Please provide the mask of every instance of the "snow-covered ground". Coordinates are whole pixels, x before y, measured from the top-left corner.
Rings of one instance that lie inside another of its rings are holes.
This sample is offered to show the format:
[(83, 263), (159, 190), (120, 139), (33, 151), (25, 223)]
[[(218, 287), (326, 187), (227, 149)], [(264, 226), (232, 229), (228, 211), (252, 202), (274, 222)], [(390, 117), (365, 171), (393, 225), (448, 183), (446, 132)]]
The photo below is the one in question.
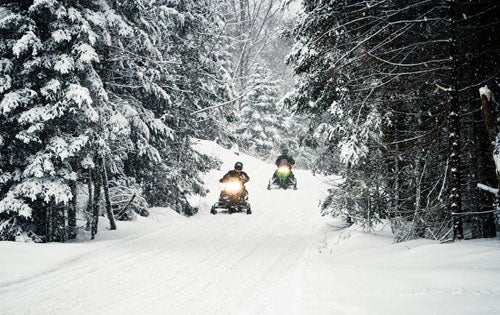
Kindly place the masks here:
[[(181, 217), (169, 209), (155, 208), (149, 218), (140, 218), (135, 222), (118, 222), (119, 231), (108, 231), (103, 224), (95, 241), (60, 244), (30, 244), (0, 242), (0, 314), (337, 314), (440, 314), (500, 314), (500, 243), (498, 239), (466, 241), (450, 244), (438, 244), (424, 239), (395, 245), (389, 233), (383, 231), (374, 235), (363, 234), (356, 226), (338, 231), (319, 216), (319, 201), (327, 187), (324, 182), (307, 171), (295, 170), (299, 185), (298, 191), (268, 191), (265, 186), (274, 169), (272, 165), (242, 154), (237, 155), (210, 142), (199, 142), (199, 150), (225, 161), (222, 167), (207, 174), (207, 186), (212, 190), (206, 198), (193, 198), (200, 207), (200, 214), (190, 218)], [(239, 159), (252, 180), (247, 185), (254, 214), (210, 215), (208, 211), (219, 195), (219, 179)]]

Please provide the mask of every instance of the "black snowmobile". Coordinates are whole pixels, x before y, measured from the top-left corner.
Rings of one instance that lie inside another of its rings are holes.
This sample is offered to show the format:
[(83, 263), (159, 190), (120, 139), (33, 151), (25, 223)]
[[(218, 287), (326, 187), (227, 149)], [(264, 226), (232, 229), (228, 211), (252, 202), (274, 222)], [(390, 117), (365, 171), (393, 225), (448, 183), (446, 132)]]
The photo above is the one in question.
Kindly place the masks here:
[(295, 190), (297, 189), (297, 181), (291, 170), (290, 165), (284, 164), (280, 164), (270, 180), (266, 189), (271, 190), (272, 188), (283, 189), (287, 189), (291, 188)]
[(246, 212), (247, 214), (251, 214), (251, 208), (248, 202), (248, 193), (245, 188), (243, 181), (236, 177), (230, 177), (222, 181), (223, 189), (220, 194), (219, 201), (212, 206), (211, 210), (211, 214), (217, 214), (219, 210), (221, 212), (226, 212), (230, 214), (237, 212)]

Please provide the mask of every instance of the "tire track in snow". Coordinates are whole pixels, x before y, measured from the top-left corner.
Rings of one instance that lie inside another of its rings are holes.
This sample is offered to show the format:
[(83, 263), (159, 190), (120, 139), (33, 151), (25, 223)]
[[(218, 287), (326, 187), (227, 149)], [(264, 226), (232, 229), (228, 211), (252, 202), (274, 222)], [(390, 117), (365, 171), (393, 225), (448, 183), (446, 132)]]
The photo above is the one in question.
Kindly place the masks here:
[[(261, 273), (257, 278), (258, 280), (254, 287), (258, 288), (261, 283), (265, 283), (267, 282), (263, 279), (267, 279), (268, 273), (275, 275), (273, 279), (279, 278), (281, 274), (285, 273), (288, 269), (289, 266), (296, 262), (303, 252), (307, 244), (311, 243), (310, 240), (304, 242), (303, 246), (298, 247), (303, 249), (297, 251), (297, 244), (292, 240), (288, 249), (284, 252), (277, 258), (273, 264), (267, 266), (265, 265), (263, 266), (268, 268), (269, 272), (264, 274)], [(283, 245), (282, 239), (280, 240), (277, 245), (270, 243), (267, 244), (271, 249), (275, 248), (279, 248), (280, 244)], [(258, 296), (260, 292), (251, 292), (259, 290), (254, 289), (247, 290), (249, 289), (243, 291), (252, 293), (252, 299), (256, 296)], [(297, 210), (294, 215), (297, 216), (297, 214), (301, 214), (301, 211)], [(290, 257), (292, 252), (296, 252), (294, 257)], [(287, 221), (293, 221), (298, 218), (291, 218)], [(281, 268), (276, 268), (279, 264), (284, 266)], [(209, 308), (205, 306), (201, 308), (203, 309), (208, 310)], [(228, 313), (232, 312), (230, 308), (227, 312)], [(286, 224), (282, 227), (286, 229)], [(274, 272), (275, 270), (279, 270), (279, 272)], [(237, 298), (232, 300), (238, 300)]]
[[(224, 250), (224, 246), (222, 242), (221, 243), (219, 254), (219, 259), (215, 260), (213, 259), (207, 259), (208, 263), (202, 263), (203, 269), (190, 268), (188, 274), (181, 274), (172, 279), (167, 280), (181, 280), (177, 283), (173, 282), (174, 286), (171, 290), (164, 292), (161, 297), (172, 297), (172, 295), (178, 295), (184, 291), (182, 290), (191, 290), (190, 285), (196, 284), (196, 281), (202, 281), (207, 278), (203, 277), (208, 274), (219, 274), (226, 271), (231, 270), (231, 266), (236, 266), (250, 254), (248, 252), (255, 252), (261, 244), (259, 243), (253, 249), (249, 247), (243, 247), (243, 252), (247, 252), (247, 256), (241, 256), (241, 254), (236, 255), (234, 250)], [(230, 240), (236, 244), (240, 244), (251, 235), (255, 235), (256, 227), (260, 230), (267, 230), (264, 224), (252, 224), (253, 228), (247, 230), (246, 234), (238, 234), (239, 239)], [(172, 281), (166, 281), (167, 284)], [(192, 265), (200, 265), (195, 263)], [(221, 281), (219, 277), (217, 281)], [(155, 301), (147, 301), (151, 303)], [(278, 225), (280, 222), (276, 222)]]
[[(0, 302), (6, 314), (53, 313), (81, 314), (88, 313), (107, 313), (111, 314), (144, 312), (149, 313), (235, 313), (253, 304), (261, 305), (272, 302), (272, 297), (268, 295), (299, 259), (313, 238), (316, 226), (317, 204), (318, 192), (313, 188), (319, 184), (309, 173), (297, 171), (297, 175), (303, 181), (298, 191), (267, 191), (257, 180), (251, 187), (251, 199), (253, 214), (215, 215), (202, 214), (169, 227), (169, 222), (161, 222), (152, 230), (119, 240), (109, 242), (91, 251), (87, 256), (64, 265), (60, 270), (48, 273), (5, 287)], [(266, 177), (269, 166), (254, 169), (255, 177)]]

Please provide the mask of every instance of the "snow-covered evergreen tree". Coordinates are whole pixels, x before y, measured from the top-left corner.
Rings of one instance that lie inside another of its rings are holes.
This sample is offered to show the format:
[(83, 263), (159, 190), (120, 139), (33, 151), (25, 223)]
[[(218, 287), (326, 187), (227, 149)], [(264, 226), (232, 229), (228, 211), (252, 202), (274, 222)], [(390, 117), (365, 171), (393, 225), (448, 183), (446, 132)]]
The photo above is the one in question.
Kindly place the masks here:
[(239, 146), (246, 151), (265, 158), (270, 158), (276, 155), (279, 151), (282, 139), (285, 132), (284, 120), (278, 108), (278, 88), (277, 83), (270, 78), (270, 72), (258, 63), (252, 74), (248, 83), (249, 89), (248, 93), (244, 96), (241, 102), (240, 121), (236, 133), (238, 136)]
[[(199, 129), (198, 116), (191, 115), (194, 111), (212, 106), (214, 102), (226, 99), (228, 93), (224, 88), (224, 80), (214, 81), (211, 77), (221, 77), (218, 59), (211, 50), (215, 40), (210, 31), (217, 17), (204, 2), (198, 1), (188, 3), (165, 1), (152, 3), (144, 1), (113, 2), (102, 15), (93, 19), (97, 25), (102, 21), (107, 21), (104, 39), (113, 39), (103, 43), (101, 76), (110, 96), (111, 103), (116, 112), (109, 122), (123, 134), (112, 134), (114, 153), (111, 157), (119, 173), (115, 175), (132, 177), (141, 184), (146, 198), (151, 205), (171, 206), (181, 213), (192, 214), (197, 210), (191, 208), (187, 200), (188, 194), (204, 192), (198, 173), (205, 170), (211, 165), (208, 157), (200, 155), (190, 148), (190, 137), (210, 133), (218, 135), (217, 125)], [(204, 121), (212, 120), (216, 115), (212, 115)]]
[[(0, 162), (2, 177), (0, 184), (0, 211), (3, 219), (13, 224), (21, 222), (33, 223), (34, 227), (19, 224), (19, 229), (7, 237), (16, 239), (24, 235), (23, 229), (34, 232), (48, 241), (66, 239), (65, 220), (67, 206), (73, 197), (70, 184), (78, 179), (75, 170), (78, 157), (95, 141), (97, 126), (107, 97), (94, 66), (100, 60), (95, 49), (96, 35), (81, 12), (86, 9), (70, 1), (47, 0), (30, 3), (13, 1), (6, 6), (7, 12), (0, 21), (0, 61), (3, 84), (0, 93), (0, 134), (2, 138)], [(5, 222), (3, 228), (13, 229)]]
[[(124, 170), (144, 185), (144, 191), (149, 202), (153, 205), (169, 205), (181, 213), (192, 214), (197, 211), (188, 204), (187, 197), (194, 193), (205, 193), (198, 173), (208, 169), (212, 163), (208, 157), (199, 154), (191, 148), (190, 139), (195, 136), (218, 135), (219, 126), (209, 123), (217, 120), (217, 111), (206, 117), (195, 116), (193, 113), (227, 99), (228, 95), (223, 75), (223, 71), (213, 50), (216, 43), (215, 35), (210, 31), (215, 25), (217, 16), (205, 1), (179, 2), (166, 1), (159, 3), (142, 3), (140, 13), (141, 18), (131, 16), (130, 19), (140, 36), (132, 41), (125, 53), (132, 48), (133, 54), (126, 59), (135, 59), (134, 55), (142, 56), (142, 60), (127, 64), (124, 71), (126, 89), (117, 88), (116, 95), (126, 95), (126, 101), (133, 99), (142, 109), (137, 112), (149, 112), (150, 119), (154, 119), (163, 126), (148, 133), (157, 153), (157, 158), (144, 160), (143, 156), (129, 152)], [(130, 73), (135, 74), (137, 82), (131, 86)], [(161, 135), (159, 131), (169, 133)], [(134, 67), (131, 72), (127, 67)], [(142, 87), (137, 90), (134, 85)], [(122, 9), (128, 10), (129, 6)], [(200, 119), (205, 121), (200, 124)]]
[[(3, 239), (43, 236), (41, 240), (65, 240), (67, 233), (73, 238), (76, 225), (76, 188), (84, 184), (89, 186), (87, 214), (93, 235), (97, 232), (97, 219), (102, 211), (99, 207), (103, 185), (106, 198), (110, 194), (106, 182), (139, 183), (149, 205), (171, 206), (180, 213), (195, 214), (187, 199), (191, 193), (205, 193), (198, 173), (212, 166), (213, 160), (192, 150), (190, 141), (193, 136), (222, 134), (218, 126), (202, 124), (193, 112), (226, 101), (232, 92), (224, 76), (223, 54), (213, 49), (218, 43), (216, 32), (218, 19), (208, 2), (144, 1), (71, 1), (43, 0), (32, 2), (11, 1), (0, 10), (0, 124), (0, 221)], [(206, 117), (204, 121), (216, 121), (224, 113), (221, 109)], [(106, 202), (109, 216), (111, 206)]]
[[(345, 178), (339, 190), (332, 190), (324, 205), (324, 213), (342, 214), (359, 218), (368, 217), (362, 214), (367, 210), (366, 205), (370, 203), (370, 192), (374, 189), (374, 183), (366, 173), (358, 171), (361, 166), (363, 170), (380, 165), (380, 154), (375, 145), (380, 141), (384, 118), (373, 103), (363, 103), (360, 99), (363, 93), (353, 93), (351, 73), (361, 65), (359, 60), (346, 61), (347, 68), (342, 63), (336, 70), (335, 65), (344, 61), (341, 57), (343, 47), (354, 40), (353, 36), (341, 26), (351, 20), (356, 21), (355, 17), (341, 15), (348, 1), (342, 1), (336, 6), (327, 1), (318, 6), (314, 2), (304, 2), (305, 12), (296, 30), (296, 43), (293, 51), (289, 56), (289, 61), (295, 65), (295, 71), (299, 76), (296, 91), (288, 96), (285, 101), (295, 112), (313, 116), (311, 133), (314, 137), (309, 139), (310, 144), (320, 147), (317, 162), (317, 169), (326, 174), (341, 173)], [(359, 12), (360, 16), (367, 12)], [(348, 206), (345, 202), (352, 203)]]
[[(478, 20), (491, 18), (497, 7), (494, 1), (486, 0), (473, 4), (467, 1), (448, 1), (403, 3), (371, 1), (327, 0), (325, 1), (303, 1), (304, 13), (294, 32), (296, 44), (289, 58), (299, 76), (296, 92), (286, 99), (296, 111), (311, 115), (313, 124), (311, 130), (323, 153), (319, 159), (318, 169), (324, 173), (340, 172), (345, 180), (338, 189), (332, 189), (325, 203), (325, 213), (343, 213), (368, 227), (379, 217), (390, 217), (399, 240), (414, 237), (442, 237), (448, 233), (452, 215), (457, 237), (461, 237), (461, 210), (481, 206), (474, 194), (474, 182), (480, 177), (489, 178), (477, 161), (484, 158), (484, 152), (480, 144), (483, 138), (474, 118), (469, 87), (484, 80), (494, 80), (497, 67), (492, 57), (482, 58), (484, 50), (499, 51), (490, 36), (498, 26), (488, 25), (489, 32), (479, 32)], [(483, 231), (489, 231), (491, 224), (484, 221)], [(477, 151), (480, 159), (471, 159)]]

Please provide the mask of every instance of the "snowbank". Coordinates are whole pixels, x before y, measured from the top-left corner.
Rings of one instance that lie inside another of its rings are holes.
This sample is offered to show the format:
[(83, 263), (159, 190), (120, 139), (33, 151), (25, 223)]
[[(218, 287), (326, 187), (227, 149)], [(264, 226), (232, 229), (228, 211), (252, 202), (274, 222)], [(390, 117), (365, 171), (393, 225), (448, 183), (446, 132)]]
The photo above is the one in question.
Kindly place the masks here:
[(385, 232), (373, 235), (361, 233), (356, 226), (337, 232), (327, 225), (322, 230), (323, 234), (316, 249), (311, 248), (307, 255), (299, 286), (302, 288), (298, 305), (299, 313), (305, 312), (312, 314), (381, 314), (386, 315), (395, 314), (455, 314), (500, 314), (500, 268), (498, 264), (500, 257), (500, 239), (488, 239), (442, 244), (427, 240), (417, 240), (395, 244), (391, 235)]

